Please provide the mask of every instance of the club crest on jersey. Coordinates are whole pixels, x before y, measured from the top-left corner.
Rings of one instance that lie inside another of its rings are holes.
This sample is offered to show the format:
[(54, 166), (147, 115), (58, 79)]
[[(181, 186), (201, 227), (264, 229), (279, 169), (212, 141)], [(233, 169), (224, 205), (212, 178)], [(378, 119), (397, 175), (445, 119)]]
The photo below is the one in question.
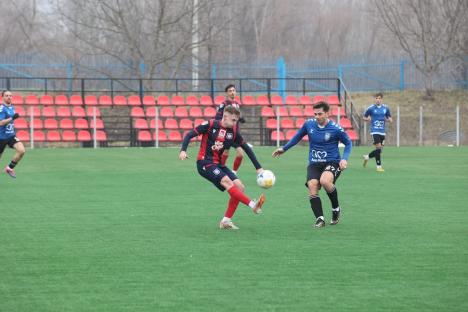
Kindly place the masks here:
[(222, 129), (221, 128), (218, 134), (219, 139), (220, 138), (224, 138), (226, 135), (226, 130)]
[(328, 141), (330, 139), (331, 135), (331, 134), (327, 132), (326, 134), (325, 132), (324, 139), (326, 141)]
[(226, 138), (230, 140), (231, 139), (233, 138), (233, 134), (231, 133), (227, 133)]
[(214, 171), (213, 169), (213, 173), (216, 175), (219, 175), (220, 173), (220, 171), (217, 167)]

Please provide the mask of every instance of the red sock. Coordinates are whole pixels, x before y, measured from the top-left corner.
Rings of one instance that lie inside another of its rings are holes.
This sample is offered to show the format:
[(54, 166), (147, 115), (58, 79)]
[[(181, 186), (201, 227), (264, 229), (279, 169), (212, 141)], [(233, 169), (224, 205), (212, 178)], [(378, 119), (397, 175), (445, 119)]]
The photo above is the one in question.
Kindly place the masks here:
[(231, 197), (239, 201), (248, 206), (251, 200), (236, 186), (234, 186), (227, 190)]
[(224, 216), (228, 218), (232, 218), (238, 206), (239, 202), (240, 201), (232, 197), (230, 197), (230, 200), (229, 200), (227, 209)]
[(236, 171), (238, 170), (242, 162), (243, 158), (243, 156), (239, 155), (240, 156), (236, 156), (236, 157), (233, 164), (233, 170)]
[(221, 165), (225, 165), (228, 157), (230, 155), (228, 154), (224, 154), (223, 152), (221, 159)]

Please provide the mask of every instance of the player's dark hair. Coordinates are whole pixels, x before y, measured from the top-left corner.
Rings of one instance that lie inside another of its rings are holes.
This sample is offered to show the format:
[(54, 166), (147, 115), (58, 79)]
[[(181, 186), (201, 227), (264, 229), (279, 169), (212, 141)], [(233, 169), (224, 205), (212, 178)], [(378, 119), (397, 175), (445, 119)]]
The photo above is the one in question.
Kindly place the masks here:
[(226, 92), (231, 88), (237, 89), (236, 88), (234, 84), (230, 84), (225, 87), (225, 92)]
[(232, 105), (229, 105), (224, 108), (224, 112), (227, 112), (231, 114), (235, 115), (239, 117), (240, 115), (240, 110)]
[(376, 93), (374, 96), (376, 99), (378, 97), (383, 98), (383, 93), (379, 92), (380, 93)]
[(322, 108), (324, 112), (329, 112), (330, 108), (329, 104), (328, 103), (324, 101), (321, 101), (316, 104), (315, 104), (313, 108), (315, 109), (319, 109)]
[(3, 97), (5, 93), (6, 92), (10, 92), (10, 90), (2, 90), (1, 96)]

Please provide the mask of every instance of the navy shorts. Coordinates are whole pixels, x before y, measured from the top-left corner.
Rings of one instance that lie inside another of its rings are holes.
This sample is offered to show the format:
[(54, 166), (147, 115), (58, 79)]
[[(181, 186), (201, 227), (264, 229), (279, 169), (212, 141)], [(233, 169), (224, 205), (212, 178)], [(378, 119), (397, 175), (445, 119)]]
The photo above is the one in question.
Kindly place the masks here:
[(308, 181), (313, 179), (320, 180), (322, 173), (326, 171), (330, 171), (334, 176), (334, 180), (333, 182), (334, 184), (339, 177), (342, 171), (339, 167), (339, 163), (335, 162), (322, 162), (324, 163), (320, 163), (310, 164), (307, 169), (307, 179), (305, 184), (307, 188), (308, 187), (307, 183)]
[(385, 135), (378, 134), (374, 134), (372, 135), (373, 139), (373, 144), (376, 145), (380, 143), (382, 144), (380, 145), (384, 145), (385, 139)]
[(0, 140), (0, 154), (2, 154), (4, 150), (7, 145), (11, 148), (13, 148), (16, 143), (20, 142), (20, 140), (15, 136), (9, 138), (4, 140)]
[(225, 176), (227, 176), (233, 181), (239, 178), (228, 168), (228, 167), (210, 162), (199, 160), (197, 163), (197, 169), (200, 175), (211, 182), (221, 191), (225, 191), (225, 188), (221, 184), (221, 179)]

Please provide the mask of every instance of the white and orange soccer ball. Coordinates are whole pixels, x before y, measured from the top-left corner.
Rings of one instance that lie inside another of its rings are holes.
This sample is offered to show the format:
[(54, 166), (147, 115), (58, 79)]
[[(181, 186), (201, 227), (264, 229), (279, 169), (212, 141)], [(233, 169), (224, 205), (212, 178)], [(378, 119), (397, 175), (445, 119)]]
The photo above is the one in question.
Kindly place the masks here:
[(270, 188), (274, 185), (276, 180), (275, 176), (272, 171), (268, 170), (263, 170), (262, 172), (257, 175), (257, 183), (261, 188), (265, 188), (266, 189)]

